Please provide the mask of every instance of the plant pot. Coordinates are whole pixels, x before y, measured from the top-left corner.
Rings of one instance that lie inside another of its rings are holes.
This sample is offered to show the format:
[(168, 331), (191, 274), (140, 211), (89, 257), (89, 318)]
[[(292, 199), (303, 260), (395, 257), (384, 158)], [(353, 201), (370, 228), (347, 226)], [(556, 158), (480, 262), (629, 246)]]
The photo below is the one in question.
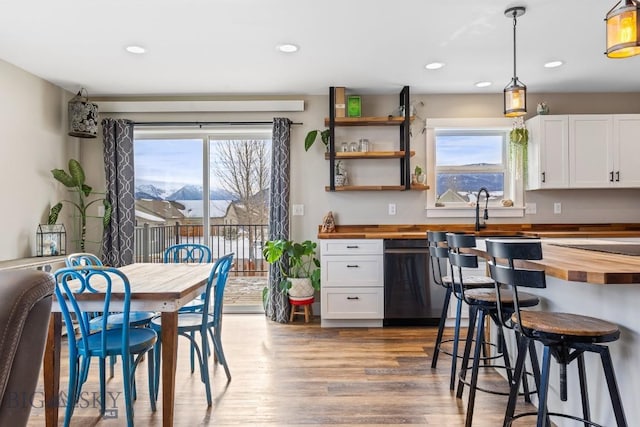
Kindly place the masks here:
[(341, 186), (345, 185), (346, 181), (346, 175), (340, 175), (336, 174), (335, 177), (335, 185), (337, 186)]
[(309, 298), (314, 296), (315, 291), (312, 285), (310, 278), (290, 278), (288, 279), (291, 283), (291, 287), (288, 291), (289, 297), (296, 299), (296, 298), (300, 299)]
[(424, 185), (426, 180), (426, 174), (422, 173), (422, 174), (417, 175), (416, 180), (417, 178), (417, 183)]

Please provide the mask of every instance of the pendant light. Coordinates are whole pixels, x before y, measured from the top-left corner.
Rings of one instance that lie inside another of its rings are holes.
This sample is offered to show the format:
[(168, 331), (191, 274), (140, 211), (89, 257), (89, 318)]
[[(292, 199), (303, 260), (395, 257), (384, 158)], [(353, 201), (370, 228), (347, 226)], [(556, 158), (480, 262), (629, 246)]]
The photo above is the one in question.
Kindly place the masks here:
[(524, 15), (526, 10), (525, 7), (512, 7), (507, 9), (506, 9), (504, 13), (506, 17), (513, 18), (513, 76), (511, 81), (504, 89), (504, 115), (507, 117), (518, 117), (526, 114), (526, 87), (523, 83), (519, 81), (516, 72), (516, 31), (517, 17)]
[(606, 55), (610, 58), (625, 58), (640, 54), (640, 43), (637, 36), (640, 32), (638, 17), (640, 10), (640, 3), (636, 0), (621, 0), (607, 13), (605, 21), (606, 21), (607, 44)]
[(89, 101), (88, 94), (85, 88), (81, 88), (77, 95), (71, 99), (68, 104), (69, 135), (81, 138), (96, 138), (98, 125), (98, 105)]

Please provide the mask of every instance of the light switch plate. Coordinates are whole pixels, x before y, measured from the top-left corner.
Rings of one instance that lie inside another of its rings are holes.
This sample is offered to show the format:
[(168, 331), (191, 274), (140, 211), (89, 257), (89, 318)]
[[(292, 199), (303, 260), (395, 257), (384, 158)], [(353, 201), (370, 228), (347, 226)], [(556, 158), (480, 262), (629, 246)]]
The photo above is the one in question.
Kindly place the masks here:
[(303, 216), (304, 214), (304, 205), (302, 204), (293, 204), (292, 207), (292, 214), (295, 216)]
[(555, 202), (554, 205), (554, 214), (561, 214), (562, 212), (562, 207), (560, 202)]
[(395, 203), (391, 203), (389, 204), (388, 205), (388, 214), (391, 215), (396, 215), (396, 205)]

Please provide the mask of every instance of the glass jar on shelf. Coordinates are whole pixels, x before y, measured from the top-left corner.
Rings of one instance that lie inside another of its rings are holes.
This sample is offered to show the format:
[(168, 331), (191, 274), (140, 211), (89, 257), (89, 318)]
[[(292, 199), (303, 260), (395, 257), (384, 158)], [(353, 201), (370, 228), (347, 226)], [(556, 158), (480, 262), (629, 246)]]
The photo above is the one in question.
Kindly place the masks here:
[(349, 150), (352, 152), (357, 152), (359, 151), (359, 147), (358, 143), (354, 141), (349, 144)]
[(366, 138), (362, 138), (359, 140), (360, 150), (362, 152), (368, 152), (369, 150), (369, 140)]
[(341, 151), (343, 152), (347, 152), (349, 151), (349, 147), (347, 142), (342, 142), (341, 145)]

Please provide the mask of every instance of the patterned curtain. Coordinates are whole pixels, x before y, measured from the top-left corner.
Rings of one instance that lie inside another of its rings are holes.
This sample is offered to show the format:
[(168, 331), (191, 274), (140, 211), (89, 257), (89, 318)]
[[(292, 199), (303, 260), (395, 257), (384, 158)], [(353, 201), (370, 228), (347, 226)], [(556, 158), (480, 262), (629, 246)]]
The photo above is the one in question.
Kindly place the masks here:
[[(291, 121), (286, 118), (274, 118), (273, 122), (270, 194), (269, 240), (284, 239), (289, 239), (289, 209), (290, 175), (290, 131)], [(288, 323), (290, 307), (286, 293), (280, 292), (279, 284), (283, 279), (279, 264), (272, 264), (269, 270), (269, 280), (268, 284), (269, 290), (265, 313), (270, 319), (281, 323)]]
[(105, 172), (107, 184), (106, 198), (111, 203), (113, 210), (110, 224), (104, 229), (103, 244), (103, 260), (106, 265), (119, 267), (133, 263), (134, 247), (134, 226), (135, 216), (134, 193), (133, 124), (129, 120), (117, 119), (104, 119), (102, 123), (104, 144), (104, 154)]

